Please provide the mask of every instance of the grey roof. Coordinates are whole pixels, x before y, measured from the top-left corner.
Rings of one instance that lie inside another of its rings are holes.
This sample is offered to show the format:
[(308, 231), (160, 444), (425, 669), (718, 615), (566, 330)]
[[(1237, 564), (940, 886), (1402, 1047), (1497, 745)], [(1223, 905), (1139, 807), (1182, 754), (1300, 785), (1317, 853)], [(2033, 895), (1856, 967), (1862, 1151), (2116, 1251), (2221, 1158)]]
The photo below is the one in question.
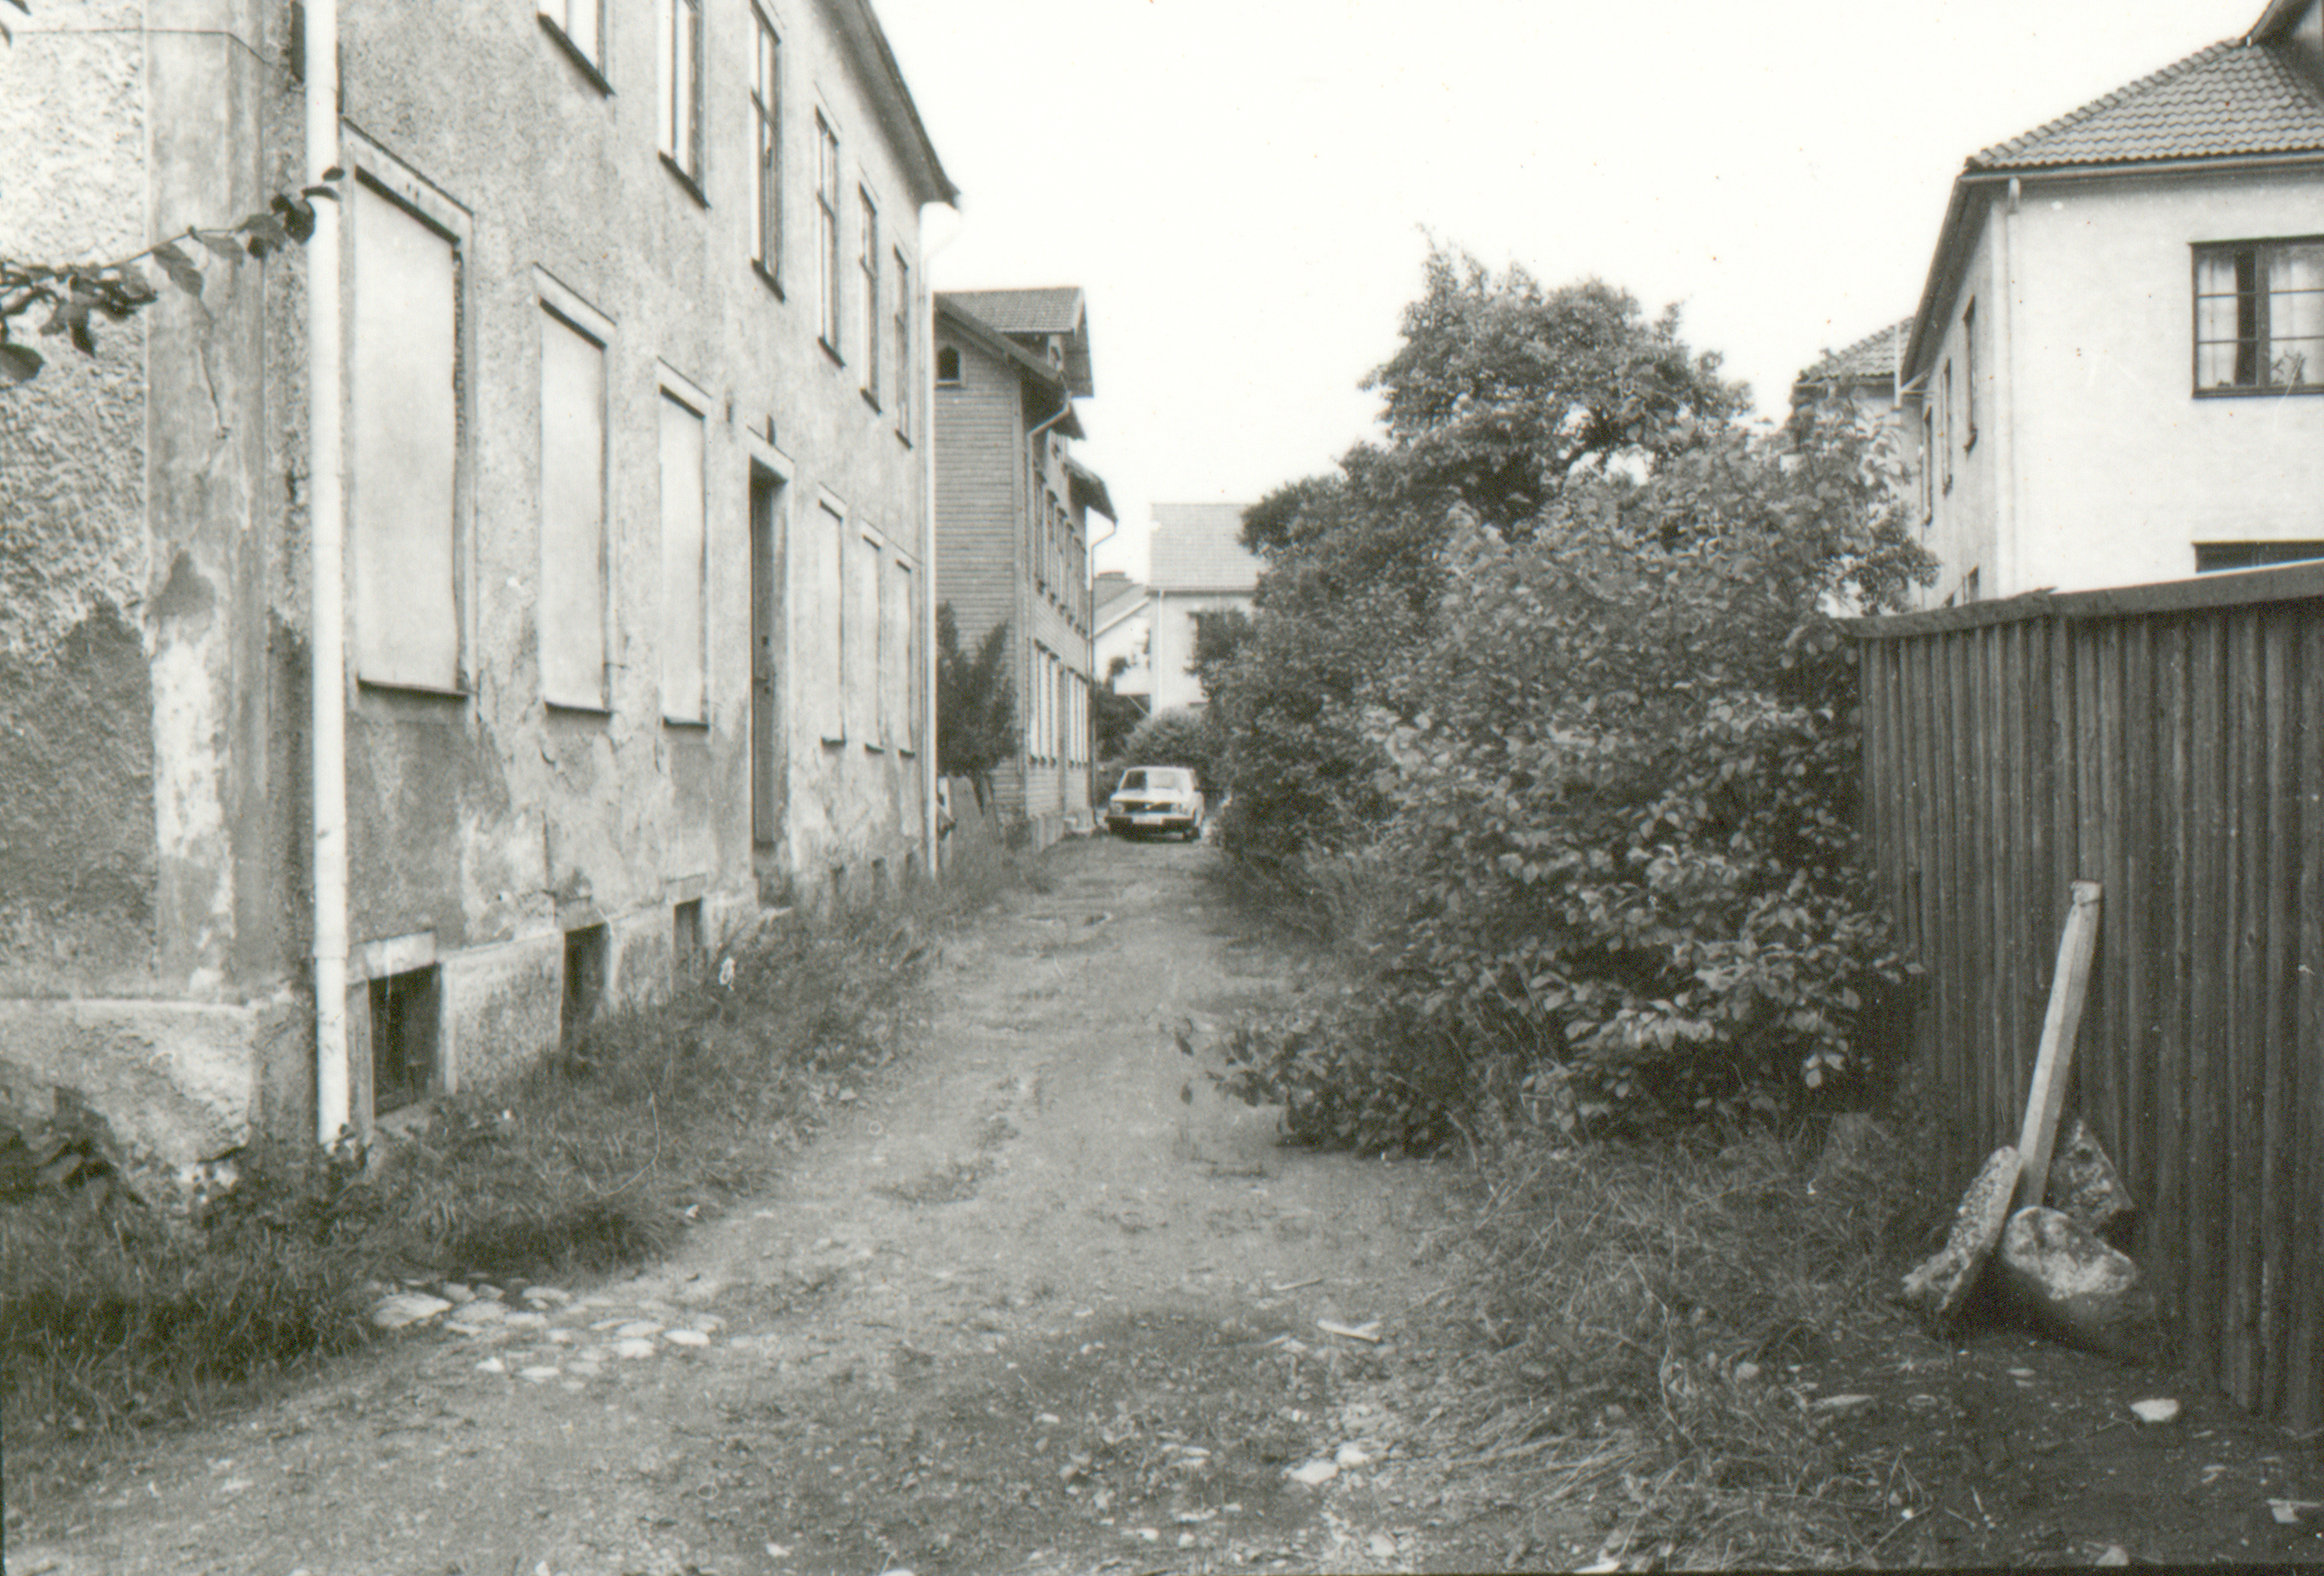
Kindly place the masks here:
[(2283, 50), (2266, 43), (2225, 40), (2025, 133), (1983, 150), (1967, 161), (1970, 170), (2012, 171), (2239, 155), (2324, 151), (2324, 95)]
[(1798, 384), (1833, 383), (1850, 385), (1887, 381), (1895, 376), (1914, 320), (1910, 316), (1838, 350), (1825, 352), (1818, 361), (1798, 374)]
[(1240, 542), (1242, 515), (1250, 505), (1241, 504), (1157, 504), (1152, 505), (1153, 527), (1150, 538), (1149, 578), (1156, 591), (1249, 591), (1254, 589), (1264, 562)]
[(1077, 286), (1006, 290), (957, 291), (944, 292), (949, 301), (998, 332), (1022, 339), (1063, 336), (1066, 381), (1074, 394), (1088, 398), (1093, 392), (1085, 300)]
[(1118, 520), (1110, 494), (1102, 478), (1092, 469), (1068, 454), (1065, 459), (1072, 498), (1076, 507), (1093, 511), (1109, 520)]

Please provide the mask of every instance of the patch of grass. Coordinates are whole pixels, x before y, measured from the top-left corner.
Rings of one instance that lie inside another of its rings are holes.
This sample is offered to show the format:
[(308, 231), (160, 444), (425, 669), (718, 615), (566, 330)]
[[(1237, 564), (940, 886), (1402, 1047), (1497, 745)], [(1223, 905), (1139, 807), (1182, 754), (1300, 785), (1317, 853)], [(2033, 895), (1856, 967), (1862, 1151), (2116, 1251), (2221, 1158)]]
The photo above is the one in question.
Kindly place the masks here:
[(1879, 1476), (1889, 1463), (1849, 1460), (1833, 1446), (1826, 1420), (1784, 1384), (1785, 1364), (1815, 1356), (1873, 1324), (1898, 1265), (1922, 1241), (1928, 1210), (1891, 1133), (1864, 1117), (1843, 1118), (1812, 1161), (1767, 1130), (1698, 1131), (1653, 1144), (1571, 1145), (1535, 1140), (1510, 1143), (1479, 1166), (1475, 1213), (1453, 1248), (1462, 1265), (1450, 1312), (1470, 1334), (1466, 1430), (1481, 1464), (1523, 1462), (1531, 1508), (1547, 1514), (1591, 1503), (1609, 1540), (1637, 1554), (1667, 1544), (1688, 1564), (1824, 1562), (1864, 1558), (1870, 1529), (1895, 1525)]
[(857, 912), (819, 927), (791, 916), (766, 922), (653, 1006), (619, 1009), (589, 1026), (552, 1060), (497, 1088), (438, 1098), (423, 1124), (361, 1149), (260, 1144), (236, 1156), (237, 1183), (188, 1214), (155, 1208), (138, 1197), (86, 1135), (42, 1169), (28, 1163), (61, 1148), (54, 1137), (21, 1148), (28, 1163), (0, 1169), (0, 1397), (14, 1498), (33, 1482), (69, 1480), (78, 1463), (143, 1427), (202, 1414), (253, 1385), (362, 1344), (369, 1306), (386, 1288), (447, 1278), (523, 1284), (626, 1268), (665, 1252), (688, 1223), (764, 1182), (788, 1153), (908, 1043), (918, 979), (945, 923), (995, 895), (973, 884), (921, 893), (908, 912)]

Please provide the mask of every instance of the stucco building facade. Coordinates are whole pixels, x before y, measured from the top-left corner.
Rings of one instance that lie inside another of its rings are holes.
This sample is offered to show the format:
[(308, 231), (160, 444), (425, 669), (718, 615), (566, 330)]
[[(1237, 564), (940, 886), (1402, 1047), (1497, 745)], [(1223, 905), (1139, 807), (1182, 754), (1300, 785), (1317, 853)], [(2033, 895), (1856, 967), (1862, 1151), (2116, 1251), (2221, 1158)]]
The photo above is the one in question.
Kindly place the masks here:
[(1207, 698), (1192, 670), (1198, 612), (1234, 609), (1250, 612), (1263, 561), (1240, 542), (1243, 504), (1158, 504), (1152, 505), (1152, 527), (1149, 539), (1150, 632), (1148, 636), (1151, 714), (1204, 706)]
[(1020, 745), (1016, 757), (994, 774), (995, 808), (1005, 821), (1019, 821), (1036, 848), (1090, 827), (1093, 766), (1091, 515), (1112, 518), (1113, 507), (1102, 479), (1073, 456), (1070, 443), (1084, 435), (1074, 401), (1093, 394), (1087, 306), (1079, 289), (1063, 288), (940, 292), (934, 314), (936, 562), (942, 598), (952, 606), (963, 651), (973, 652), (995, 626), (1006, 624)]
[[(0, 1075), (19, 1107), (75, 1087), (161, 1159), (179, 1163), (316, 1121), (311, 685), (343, 701), (348, 1117), (355, 1123), (524, 1065), (607, 997), (656, 991), (685, 960), (770, 904), (860, 900), (924, 870), (933, 846), (932, 570), (920, 208), (954, 195), (864, 0), (450, 3), (428, 9), (342, 0), (335, 246), (229, 264), (200, 255), (201, 297), (175, 292), (0, 400)], [(107, 257), (250, 211), (300, 178), (305, 71), (298, 9), (279, 0), (49, 0), (16, 26), (0, 140), (44, 153), (0, 188), (0, 233), (44, 255)], [(336, 387), (344, 668), (315, 672), (309, 290), (329, 258), (343, 331)]]
[(2324, 39), (2317, 0), (2272, 5), (2248, 35), (2215, 44), (2074, 112), (1970, 157), (1956, 182), (1903, 365), (1903, 398), (1923, 459), (1918, 516), (1943, 576), (1922, 595), (1931, 604), (2161, 579), (2324, 553)]

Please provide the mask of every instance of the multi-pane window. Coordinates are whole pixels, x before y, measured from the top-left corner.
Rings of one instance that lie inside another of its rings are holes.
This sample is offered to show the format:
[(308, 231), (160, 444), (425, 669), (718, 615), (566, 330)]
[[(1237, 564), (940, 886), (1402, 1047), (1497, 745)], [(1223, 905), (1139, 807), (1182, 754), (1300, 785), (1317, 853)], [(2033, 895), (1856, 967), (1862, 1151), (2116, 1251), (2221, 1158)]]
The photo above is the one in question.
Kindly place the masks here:
[(909, 439), (911, 397), (915, 377), (912, 357), (910, 331), (912, 307), (910, 268), (900, 249), (894, 254), (896, 283), (892, 336), (897, 370), (894, 396), (898, 431)]
[(702, 0), (661, 0), (658, 45), (661, 89), (660, 152), (697, 188), (702, 181), (702, 71), (703, 46)]
[(846, 572), (844, 620), (845, 718), (848, 737), (861, 739), (870, 747), (882, 745), (879, 717), (881, 543), (877, 536), (858, 531), (851, 539)]
[(1919, 470), (1921, 515), (1924, 525), (1932, 520), (1934, 505), (1935, 429), (1932, 413), (1924, 405), (1920, 413), (1921, 450)]
[(2324, 241), (2246, 243), (2198, 248), (2195, 255), (2195, 382), (2198, 392), (2273, 391), (2324, 387)]
[(863, 393), (876, 405), (881, 396), (881, 250), (878, 210), (869, 192), (859, 188), (859, 284), (861, 294), (859, 315), (863, 327)]
[(842, 276), (840, 242), (840, 166), (837, 137), (820, 112), (816, 118), (817, 139), (817, 234), (816, 247), (820, 336), (823, 345), (835, 356), (840, 354)]
[(846, 737), (845, 691), (849, 679), (843, 607), (843, 571), (848, 531), (844, 515), (827, 500), (820, 505), (816, 528), (809, 539), (813, 595), (807, 599), (802, 621), (803, 668), (817, 734), (826, 743), (838, 743)]
[(779, 286), (780, 277), (779, 108), (779, 39), (764, 15), (753, 10), (755, 42), (751, 100), (754, 137), (754, 168), (752, 184), (753, 258), (761, 269)]
[(456, 542), (460, 445), (458, 251), (452, 238), (393, 196), (360, 181), (353, 189), (349, 397), (356, 671), (368, 682), (451, 691), (461, 685), (461, 644)]
[(602, 0), (538, 0), (539, 15), (553, 25), (563, 41), (588, 64), (601, 72), (604, 64), (602, 45)]
[(1951, 434), (1954, 407), (1954, 381), (1952, 363), (1949, 360), (1942, 365), (1940, 376), (1941, 416), (1944, 425), (1941, 437), (1941, 490), (1947, 494), (1950, 492), (1953, 481)]

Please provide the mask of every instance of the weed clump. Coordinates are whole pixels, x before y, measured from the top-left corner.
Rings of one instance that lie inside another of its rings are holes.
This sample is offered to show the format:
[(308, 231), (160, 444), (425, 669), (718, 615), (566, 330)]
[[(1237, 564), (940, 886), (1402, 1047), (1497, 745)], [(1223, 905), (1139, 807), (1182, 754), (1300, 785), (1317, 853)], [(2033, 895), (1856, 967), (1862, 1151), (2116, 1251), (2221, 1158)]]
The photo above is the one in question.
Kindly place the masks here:
[(364, 1146), (258, 1143), (235, 1157), (235, 1184), (180, 1211), (141, 1197), (91, 1115), (75, 1107), (33, 1133), (0, 1132), (0, 1414), (17, 1487), (27, 1461), (69, 1472), (70, 1460), (139, 1427), (200, 1414), (237, 1388), (360, 1345), (373, 1302), (397, 1284), (455, 1278), (513, 1284), (616, 1270), (663, 1253), (688, 1222), (764, 1181), (784, 1154), (904, 1045), (933, 912), (913, 919), (863, 913), (820, 929), (791, 917), (770, 922), (654, 1005), (620, 1007), (582, 1029), (556, 1056), (499, 1087), (438, 1097), (421, 1123)]
[(1476, 1210), (1454, 1249), (1462, 1262), (1453, 1312), (1473, 1351), (1471, 1433), (1486, 1457), (1529, 1457), (1535, 1508), (1610, 1485), (1621, 1492), (1634, 1546), (1672, 1542), (1720, 1562), (1844, 1559), (1861, 1553), (1858, 1509), (1884, 1503), (1872, 1484), (1886, 1463), (1849, 1460), (1835, 1445), (1827, 1421), (1781, 1380), (1789, 1364), (1819, 1358), (1875, 1323), (1896, 1265), (1914, 1250), (1928, 1223), (1923, 1197), (1885, 1126), (1859, 1116), (1840, 1119), (1812, 1161), (1765, 1126), (1696, 1129), (1655, 1142), (1575, 1145), (1540, 1138), (1509, 1143), (1484, 1159), (1474, 1178)]

